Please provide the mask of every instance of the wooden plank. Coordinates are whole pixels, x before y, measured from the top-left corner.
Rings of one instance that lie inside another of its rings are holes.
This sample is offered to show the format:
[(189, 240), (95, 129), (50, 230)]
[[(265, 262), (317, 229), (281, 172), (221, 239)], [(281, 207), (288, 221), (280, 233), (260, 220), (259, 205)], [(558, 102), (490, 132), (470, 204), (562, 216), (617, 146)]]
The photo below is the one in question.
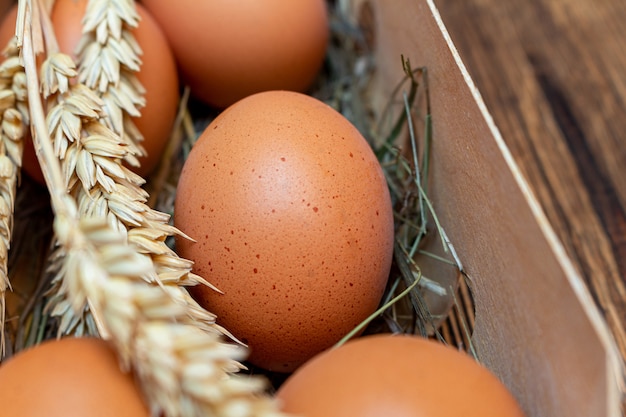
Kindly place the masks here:
[(459, 51), (516, 160), (539, 199), (550, 221), (605, 317), (622, 355), (626, 359), (626, 201), (626, 148), (623, 141), (626, 126), (626, 86), (622, 75), (626, 72), (626, 3), (622, 1), (567, 0), (556, 2), (549, 0), (469, 0), (461, 2), (453, 0), (437, 0), (437, 5)]
[(623, 375), (615, 344), (584, 283), (556, 236), (536, 198), (512, 157), (450, 40), (434, 5), (431, 0), (386, 2), (373, 0), (352, 2), (354, 16), (366, 2), (372, 8), (377, 70), (373, 93), (381, 103), (401, 76), (400, 54), (409, 57), (414, 66), (428, 66), (434, 131), (431, 195), (442, 222), (461, 257), (472, 279), (476, 308), (474, 341), (481, 361), (498, 375), (517, 397), (529, 416), (618, 416), (620, 407), (620, 385)]

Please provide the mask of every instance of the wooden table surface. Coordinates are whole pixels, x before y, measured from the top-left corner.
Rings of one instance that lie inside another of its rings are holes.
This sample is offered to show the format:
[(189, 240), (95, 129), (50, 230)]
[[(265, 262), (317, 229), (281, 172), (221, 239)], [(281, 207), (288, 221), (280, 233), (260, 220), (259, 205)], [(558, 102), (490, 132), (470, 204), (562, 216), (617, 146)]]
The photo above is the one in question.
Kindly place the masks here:
[(514, 156), (538, 197), (548, 217), (574, 263), (584, 278), (591, 293), (614, 335), (622, 356), (626, 359), (626, 3), (622, 0), (435, 0), (436, 4), (458, 50)]

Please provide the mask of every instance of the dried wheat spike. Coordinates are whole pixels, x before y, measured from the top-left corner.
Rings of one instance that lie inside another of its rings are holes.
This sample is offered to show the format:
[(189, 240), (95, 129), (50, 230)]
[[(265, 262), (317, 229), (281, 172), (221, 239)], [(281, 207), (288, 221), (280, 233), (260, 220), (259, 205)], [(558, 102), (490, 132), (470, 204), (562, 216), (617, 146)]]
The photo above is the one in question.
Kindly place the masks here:
[[(167, 285), (179, 293), (178, 300), (188, 307), (189, 315), (204, 326), (215, 326), (215, 316), (200, 308), (181, 285), (209, 284), (191, 272), (192, 263), (179, 257), (165, 243), (166, 237), (179, 232), (168, 223), (170, 216), (152, 209), (146, 205), (148, 195), (141, 187), (143, 179), (135, 174), (121, 163), (128, 149), (117, 134), (99, 121), (103, 114), (103, 102), (94, 91), (79, 83), (70, 86), (69, 81), (62, 81), (63, 76), (74, 75), (73, 62), (67, 60), (62, 54), (56, 53), (49, 56), (42, 66), (42, 91), (56, 94), (47, 98), (49, 103), (53, 103), (48, 112), (46, 119), (56, 155), (61, 162), (66, 188), (78, 203), (80, 216), (105, 218), (110, 226), (124, 234), (139, 254), (154, 264), (154, 272), (143, 279), (155, 285)], [(61, 333), (90, 331), (95, 330), (81, 322), (80, 318), (89, 318), (84, 314), (73, 318), (74, 310), (67, 308), (64, 291), (59, 290), (58, 284), (62, 282), (62, 274), (54, 278), (51, 305), (53, 314), (61, 316)], [(63, 264), (63, 259), (59, 255), (56, 265)], [(53, 79), (54, 86), (46, 85)]]
[[(132, 165), (136, 163), (136, 157), (144, 153), (140, 145), (142, 138), (131, 118), (140, 115), (139, 109), (145, 105), (144, 90), (135, 75), (141, 64), (141, 49), (134, 39), (131, 30), (140, 24), (134, 0), (89, 0), (83, 23), (83, 36), (78, 48), (78, 80), (97, 93), (102, 102), (100, 106), (104, 114), (96, 120), (118, 135), (117, 157)], [(128, 237), (144, 254), (152, 256), (159, 280), (163, 283), (186, 285), (201, 283), (207, 284), (203, 279), (191, 273), (191, 263), (180, 258), (165, 245), (165, 238), (179, 232), (167, 224), (170, 218), (147, 207), (147, 194), (140, 188), (145, 181), (140, 177), (130, 177), (132, 173), (113, 172), (114, 168), (107, 158), (99, 157), (92, 161), (85, 150), (80, 152), (76, 171), (86, 191), (91, 190), (90, 199), (77, 198), (82, 211), (91, 213), (96, 211), (108, 216), (111, 222), (116, 218), (130, 228), (141, 228)], [(85, 130), (91, 135), (102, 137), (102, 130), (94, 123), (84, 124)], [(102, 176), (98, 167), (110, 166), (110, 170)], [(105, 194), (91, 188), (93, 183), (98, 183)], [(155, 238), (149, 244), (144, 238), (149, 235)], [(111, 179), (119, 179), (120, 186), (115, 185)], [(116, 144), (110, 142), (111, 150)]]
[(99, 120), (122, 138), (122, 142), (129, 147), (124, 160), (133, 167), (139, 164), (137, 157), (145, 155), (145, 150), (140, 143), (143, 139), (131, 118), (140, 116), (140, 110), (145, 104), (145, 90), (135, 75), (141, 65), (141, 49), (130, 31), (140, 23), (133, 0), (89, 0), (83, 22), (83, 35), (77, 49), (78, 61), (79, 81), (98, 93), (104, 104), (103, 106), (106, 116)]
[(24, 128), (27, 103), (25, 88), (25, 74), (18, 57), (18, 51), (15, 40), (11, 40), (4, 52), (5, 60), (0, 66), (0, 357), (4, 351), (5, 347), (4, 331), (5, 325), (5, 295), (10, 286), (7, 264), (12, 232), (15, 195), (19, 171), (22, 161)]

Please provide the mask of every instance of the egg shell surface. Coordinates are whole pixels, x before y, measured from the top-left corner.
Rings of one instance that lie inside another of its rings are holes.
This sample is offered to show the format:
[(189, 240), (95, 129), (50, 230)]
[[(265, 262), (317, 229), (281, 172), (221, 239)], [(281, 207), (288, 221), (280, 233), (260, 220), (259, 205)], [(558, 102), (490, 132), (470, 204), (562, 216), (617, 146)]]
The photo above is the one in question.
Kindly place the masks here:
[(393, 216), (388, 188), (380, 165), (369, 145), (355, 127), (339, 113), (322, 102), (300, 93), (281, 91), (270, 91), (249, 96), (227, 109), (208, 126), (192, 149), (182, 171), (176, 194), (174, 225), (197, 241), (177, 240), (177, 250), (181, 256), (194, 261), (194, 271), (217, 287), (223, 295), (203, 286), (193, 287), (190, 292), (204, 307), (218, 316), (218, 322), (250, 345), (250, 362), (273, 371), (290, 372), (313, 355), (331, 346), (373, 312), (379, 304), (389, 275), (393, 249)]
[(65, 417), (70, 416), (93, 417), (146, 417), (150, 415), (141, 393), (131, 374), (122, 372), (116, 354), (110, 345), (101, 339), (91, 338), (65, 338), (59, 340), (47, 341), (21, 352), (2, 363), (0, 367), (0, 408), (2, 417)]
[(150, 10), (166, 33), (176, 57), (182, 77), (196, 97), (215, 107), (223, 108), (248, 95), (261, 91), (277, 89), (304, 91), (313, 83), (324, 61), (329, 34), (328, 14), (325, 0), (209, 0), (143, 0), (143, 4)]
[(380, 334), (353, 340), (335, 349), (328, 350), (313, 358), (301, 367), (284, 382), (277, 392), (277, 398), (285, 412), (302, 417), (378, 417), (382, 416), (405, 417), (524, 417), (523, 413), (516, 400), (498, 378), (466, 354), (437, 342), (415, 336)]

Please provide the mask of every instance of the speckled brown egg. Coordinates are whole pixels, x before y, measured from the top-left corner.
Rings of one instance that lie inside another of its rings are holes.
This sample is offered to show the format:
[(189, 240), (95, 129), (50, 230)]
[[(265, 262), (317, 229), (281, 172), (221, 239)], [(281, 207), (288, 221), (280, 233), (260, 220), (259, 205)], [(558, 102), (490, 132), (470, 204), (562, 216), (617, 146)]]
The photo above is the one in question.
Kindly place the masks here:
[(219, 322), (250, 346), (250, 363), (275, 371), (291, 371), (310, 357), (336, 342), (377, 308), (389, 274), (393, 247), (393, 219), (390, 198), (383, 172), (369, 145), (355, 127), (328, 105), (301, 93), (273, 91), (249, 96), (227, 109), (209, 125), (194, 146), (183, 168), (177, 190), (175, 209), (175, 225), (197, 241), (177, 240), (177, 249), (180, 255), (195, 262), (195, 271), (221, 290), (223, 295), (204, 287), (195, 287), (191, 293), (204, 307), (218, 315)]
[(336, 349), (326, 351), (309, 361), (288, 378), (278, 391), (277, 398), (286, 413), (303, 417), (345, 417), (362, 416), (425, 417), (523, 417), (524, 413), (513, 396), (494, 374), (467, 355), (443, 344), (415, 336), (397, 335), (374, 335), (354, 340)]
[(89, 338), (67, 338), (59, 340), (48, 341), (19, 353), (0, 365), (0, 414), (4, 417), (66, 417), (70, 416), (93, 417), (113, 416), (120, 417), (148, 417), (150, 413), (140, 391), (131, 374), (122, 371), (115, 353), (111, 346), (101, 339)]

